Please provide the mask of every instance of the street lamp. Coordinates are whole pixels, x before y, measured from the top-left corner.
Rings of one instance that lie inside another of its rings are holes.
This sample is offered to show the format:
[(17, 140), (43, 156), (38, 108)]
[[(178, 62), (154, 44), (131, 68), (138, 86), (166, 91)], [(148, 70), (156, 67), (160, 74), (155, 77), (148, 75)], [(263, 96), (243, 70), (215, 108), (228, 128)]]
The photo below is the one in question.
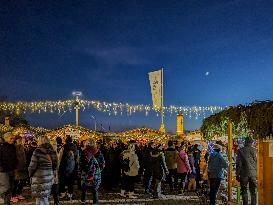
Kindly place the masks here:
[(80, 91), (73, 91), (72, 94), (75, 98), (74, 107), (75, 105), (76, 117), (76, 128), (78, 128), (79, 120), (79, 96), (83, 95), (82, 94), (82, 92)]
[(72, 94), (74, 96), (81, 96), (82, 94), (82, 92), (80, 91), (73, 91)]

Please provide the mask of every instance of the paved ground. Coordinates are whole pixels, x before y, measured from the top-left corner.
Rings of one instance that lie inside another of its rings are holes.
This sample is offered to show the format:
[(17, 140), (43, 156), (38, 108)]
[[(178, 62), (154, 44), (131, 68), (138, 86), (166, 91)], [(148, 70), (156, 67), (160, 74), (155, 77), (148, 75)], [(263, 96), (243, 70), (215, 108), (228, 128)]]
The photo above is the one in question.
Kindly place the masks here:
[[(157, 205), (155, 204), (164, 205), (173, 205), (177, 204), (182, 205), (195, 205), (200, 204), (205, 205), (201, 201), (199, 197), (193, 192), (187, 192), (182, 195), (180, 195), (174, 192), (175, 193), (169, 193), (167, 190), (166, 192), (163, 199), (154, 199), (146, 196), (146, 198), (143, 193), (142, 195), (143, 189), (141, 185), (137, 185), (136, 188), (136, 199), (132, 199), (126, 198), (121, 197), (117, 191), (115, 192), (108, 192), (101, 190), (99, 196), (99, 200), (100, 204), (107, 205), (105, 204), (124, 205), (132, 205), (136, 204), (149, 205)], [(27, 187), (24, 191), (24, 195), (27, 199), (19, 202), (15, 204), (22, 205), (33, 205), (35, 204), (35, 200), (31, 198), (29, 188)], [(60, 204), (66, 204), (68, 205), (73, 204), (77, 205), (81, 204), (79, 200), (78, 200), (68, 201), (64, 200), (60, 202), (62, 203)], [(91, 194), (87, 193), (87, 199), (86, 204), (92, 204), (92, 198)], [(76, 189), (75, 190), (75, 196), (79, 199), (80, 193), (81, 192)], [(50, 204), (53, 204), (53, 200), (51, 196), (50, 200)]]
[[(198, 198), (199, 197), (177, 196), (172, 195), (168, 195), (167, 194), (166, 199), (145, 199), (141, 198), (135, 199), (121, 199), (117, 198), (111, 199), (101, 199), (99, 200), (100, 204), (113, 204), (118, 205), (118, 204), (122, 205), (135, 204), (144, 204), (153, 205), (160, 204), (169, 205), (182, 204), (180, 205), (187, 204), (193, 205), (196, 204), (201, 204)], [(62, 201), (61, 204), (77, 204), (75, 205), (81, 204), (79, 200), (74, 200), (72, 201)], [(20, 204), (33, 205), (35, 204), (34, 200), (28, 200), (26, 201), (21, 201), (20, 203), (16, 203), (16, 204)], [(92, 200), (88, 200), (87, 199), (86, 204), (92, 204)], [(53, 204), (53, 202), (51, 199), (51, 204)]]
[[(186, 196), (179, 196), (169, 195), (164, 199), (145, 199), (141, 198), (135, 199), (121, 199), (117, 198), (111, 199), (101, 199), (99, 200), (100, 204), (105, 204), (103, 205), (109, 204), (113, 204), (118, 205), (118, 204), (122, 205), (126, 205), (130, 204), (131, 205), (136, 204), (140, 204), (145, 205), (143, 204), (154, 205), (159, 204), (166, 205), (170, 205), (179, 204), (184, 205), (188, 204), (192, 205), (196, 204), (201, 204), (199, 201), (198, 197)], [(72, 201), (62, 201), (61, 204), (74, 204), (78, 205), (81, 204), (79, 200), (74, 200)], [(32, 201), (23, 201), (19, 203), (16, 204), (18, 204), (35, 205), (34, 200), (30, 200)], [(86, 204), (92, 204), (92, 200), (88, 200), (87, 199)], [(53, 204), (53, 201), (51, 201), (51, 204)]]

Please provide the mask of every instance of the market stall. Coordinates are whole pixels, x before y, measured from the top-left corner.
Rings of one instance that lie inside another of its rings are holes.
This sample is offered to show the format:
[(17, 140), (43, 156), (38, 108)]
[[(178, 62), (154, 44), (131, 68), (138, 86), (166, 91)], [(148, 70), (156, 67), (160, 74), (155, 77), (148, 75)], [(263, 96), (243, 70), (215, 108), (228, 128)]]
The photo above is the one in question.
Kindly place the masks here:
[(116, 134), (119, 138), (121, 140), (124, 142), (126, 142), (130, 140), (135, 140), (141, 143), (145, 143), (152, 140), (157, 143), (164, 143), (171, 138), (171, 135), (165, 134), (157, 130), (150, 128), (142, 127), (144, 128), (137, 128), (130, 130), (125, 131), (117, 133)]
[(102, 133), (96, 132), (80, 126), (76, 128), (76, 126), (72, 125), (66, 125), (62, 127), (54, 129), (47, 133), (47, 134), (51, 139), (55, 139), (58, 136), (62, 138), (64, 141), (66, 136), (70, 136), (75, 140), (81, 141), (86, 140), (90, 138), (96, 139), (97, 140), (102, 139), (103, 135)]

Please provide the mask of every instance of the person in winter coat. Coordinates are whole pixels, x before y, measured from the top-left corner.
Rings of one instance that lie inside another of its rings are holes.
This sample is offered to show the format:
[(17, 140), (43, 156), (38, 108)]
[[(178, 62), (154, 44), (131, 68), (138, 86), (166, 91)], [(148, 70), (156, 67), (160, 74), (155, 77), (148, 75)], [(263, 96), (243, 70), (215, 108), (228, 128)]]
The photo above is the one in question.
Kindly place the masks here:
[(39, 136), (38, 141), (38, 146), (35, 150), (32, 156), (30, 164), (28, 168), (29, 174), (30, 179), (31, 177), (31, 188), (32, 194), (36, 199), (36, 205), (49, 205), (48, 198), (50, 195), (51, 189), (53, 182), (55, 176), (54, 175), (57, 165), (56, 153), (50, 143), (50, 141), (47, 136)]
[(221, 152), (221, 145), (217, 144), (216, 143), (213, 147), (213, 151), (210, 156), (208, 162), (208, 173), (210, 184), (210, 205), (215, 205), (217, 193), (219, 189), (221, 181), (224, 177), (224, 170), (227, 169), (228, 165), (228, 164), (220, 152)]
[(200, 168), (200, 164), (201, 152), (198, 147), (200, 146), (197, 144), (196, 143), (193, 147), (192, 152), (193, 152), (194, 160), (194, 165), (196, 172), (196, 186), (198, 190), (200, 187), (200, 183), (199, 183), (201, 179)]
[(117, 188), (119, 184), (120, 180), (120, 168), (119, 159), (120, 155), (123, 150), (120, 150), (120, 147), (118, 147), (116, 142), (112, 141), (113, 142), (110, 142), (109, 146), (105, 155), (105, 159), (107, 162), (105, 169), (105, 178), (107, 182), (106, 186), (107, 190), (111, 191), (112, 190)]
[(72, 143), (72, 138), (68, 135), (66, 139), (66, 143), (63, 147), (63, 151), (62, 158), (60, 162), (59, 172), (60, 176), (60, 186), (61, 198), (65, 197), (66, 185), (68, 188), (68, 192), (67, 197), (68, 195), (69, 200), (72, 200), (73, 194), (73, 187), (74, 183), (77, 173), (77, 166), (78, 152), (77, 147), (76, 145)]
[(155, 185), (154, 183), (153, 197), (156, 198), (161, 198), (164, 196), (162, 195), (161, 194), (161, 184), (162, 180), (164, 180), (169, 173), (168, 174), (168, 169), (166, 165), (165, 156), (162, 150), (161, 146), (156, 147), (155, 143), (153, 146), (153, 151), (149, 154), (151, 154), (151, 162), (150, 166), (152, 167), (152, 176), (154, 180)]
[(201, 174), (203, 182), (203, 184), (207, 184), (208, 180), (208, 167), (206, 159), (203, 157), (200, 159), (200, 172), (203, 174)]
[(17, 136), (15, 137), (16, 147), (16, 153), (18, 161), (17, 167), (15, 171), (15, 184), (12, 195), (15, 199), (15, 201), (17, 200), (21, 200), (25, 199), (22, 195), (22, 191), (25, 184), (28, 176), (27, 167), (26, 156), (24, 146), (24, 140), (21, 136)]
[(29, 145), (26, 150), (26, 154), (27, 166), (28, 167), (31, 161), (31, 158), (35, 149), (37, 148), (37, 142), (33, 140), (29, 143)]
[(121, 155), (121, 161), (124, 162), (122, 167), (122, 181), (121, 192), (121, 196), (126, 196), (125, 193), (126, 191), (128, 194), (129, 198), (136, 198), (134, 195), (134, 187), (137, 175), (140, 167), (137, 154), (135, 152), (135, 144), (129, 144), (128, 149), (122, 152)]
[(257, 184), (256, 179), (257, 175), (255, 174), (257, 173), (256, 166), (256, 151), (254, 147), (252, 147), (253, 141), (254, 140), (250, 137), (246, 137), (245, 142), (245, 146), (237, 151), (236, 166), (236, 178), (239, 182), (240, 180), (242, 198), (243, 200), (243, 204), (246, 205), (248, 204), (248, 184), (251, 195), (251, 205), (255, 205), (257, 204), (256, 191)]
[(144, 172), (144, 177), (143, 181), (145, 190), (145, 194), (149, 195), (151, 192), (151, 187), (153, 179), (152, 176), (152, 169), (151, 162), (152, 158), (151, 157), (151, 153), (153, 149), (154, 143), (155, 142), (151, 141), (148, 144), (148, 146), (144, 148), (143, 153), (143, 160), (142, 160)]
[(186, 149), (185, 145), (182, 145), (179, 153), (176, 160), (177, 164), (177, 171), (178, 177), (180, 180), (180, 188), (179, 192), (181, 195), (184, 191), (186, 182), (185, 183), (186, 179), (188, 173), (191, 173), (192, 170), (191, 169), (189, 161), (188, 156), (185, 150), (187, 150)]
[(51, 191), (54, 201), (54, 205), (58, 205), (60, 204), (59, 197), (59, 176), (58, 174), (60, 162), (60, 153), (59, 154), (58, 151), (60, 152), (60, 151), (61, 149), (58, 150), (58, 140), (59, 140), (57, 136), (56, 141), (51, 141), (51, 144), (53, 148), (56, 153), (56, 157), (57, 163), (56, 169), (54, 173), (54, 177), (55, 176), (53, 180), (53, 183)]
[(85, 148), (81, 156), (80, 162), (80, 166), (81, 180), (82, 190), (81, 203), (85, 203), (86, 197), (86, 191), (90, 189), (93, 195), (93, 203), (94, 205), (99, 203), (99, 201), (98, 190), (101, 183), (101, 173), (105, 166), (105, 163), (104, 158), (100, 150), (97, 148), (96, 143), (93, 139), (91, 139), (86, 142)]
[(17, 164), (16, 147), (12, 144), (14, 136), (11, 133), (7, 132), (9, 133), (5, 133), (3, 137), (1, 137), (0, 148), (0, 195), (3, 197), (5, 205), (10, 205), (11, 196), (14, 183), (14, 178), (15, 178), (14, 174)]
[(189, 150), (188, 153), (189, 163), (191, 168), (191, 172), (188, 175), (188, 191), (195, 191), (196, 189), (196, 174), (197, 176), (195, 165), (195, 159), (194, 155), (193, 150)]
[(169, 175), (167, 177), (167, 182), (169, 183), (170, 191), (172, 192), (174, 189), (175, 184), (177, 184), (177, 164), (176, 160), (178, 155), (178, 153), (175, 148), (173, 144), (173, 141), (169, 141), (168, 144), (168, 148), (164, 151), (166, 162), (167, 167), (169, 172)]

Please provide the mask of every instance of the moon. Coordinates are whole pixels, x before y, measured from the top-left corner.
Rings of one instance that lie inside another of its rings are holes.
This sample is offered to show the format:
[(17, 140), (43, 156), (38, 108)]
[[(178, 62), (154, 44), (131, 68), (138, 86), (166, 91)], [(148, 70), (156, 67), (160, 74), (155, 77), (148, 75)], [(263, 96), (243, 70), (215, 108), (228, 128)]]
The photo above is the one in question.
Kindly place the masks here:
[(205, 76), (208, 76), (210, 73), (207, 71), (205, 74)]

